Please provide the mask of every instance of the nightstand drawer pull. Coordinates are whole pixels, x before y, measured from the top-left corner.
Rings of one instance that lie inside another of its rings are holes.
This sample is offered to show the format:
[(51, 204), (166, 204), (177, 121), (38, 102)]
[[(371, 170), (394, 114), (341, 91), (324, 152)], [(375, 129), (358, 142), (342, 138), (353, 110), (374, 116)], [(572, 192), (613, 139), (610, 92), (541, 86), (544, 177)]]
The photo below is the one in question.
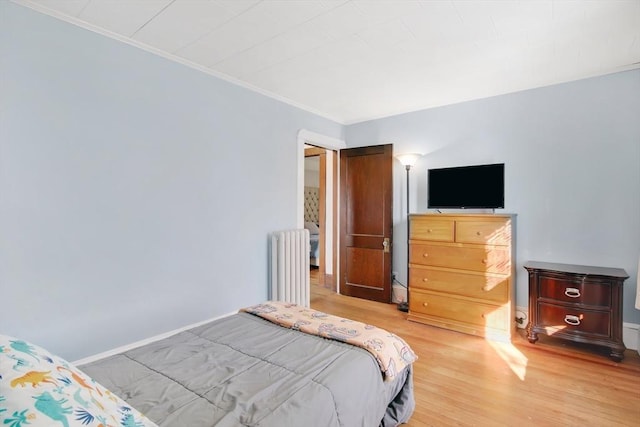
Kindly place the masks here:
[(564, 322), (570, 325), (574, 325), (575, 326), (580, 325), (580, 319), (578, 316), (572, 315), (565, 315)]
[(576, 288), (566, 288), (564, 293), (567, 297), (576, 298), (580, 297), (581, 295), (580, 290)]

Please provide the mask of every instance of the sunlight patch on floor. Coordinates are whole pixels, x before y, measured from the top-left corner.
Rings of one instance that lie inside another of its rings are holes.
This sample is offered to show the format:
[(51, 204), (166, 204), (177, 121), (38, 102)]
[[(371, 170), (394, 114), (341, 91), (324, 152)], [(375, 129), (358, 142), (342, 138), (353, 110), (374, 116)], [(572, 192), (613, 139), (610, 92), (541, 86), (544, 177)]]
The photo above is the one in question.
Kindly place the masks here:
[(527, 357), (516, 348), (513, 344), (486, 340), (512, 371), (521, 381), (525, 380), (528, 361)]

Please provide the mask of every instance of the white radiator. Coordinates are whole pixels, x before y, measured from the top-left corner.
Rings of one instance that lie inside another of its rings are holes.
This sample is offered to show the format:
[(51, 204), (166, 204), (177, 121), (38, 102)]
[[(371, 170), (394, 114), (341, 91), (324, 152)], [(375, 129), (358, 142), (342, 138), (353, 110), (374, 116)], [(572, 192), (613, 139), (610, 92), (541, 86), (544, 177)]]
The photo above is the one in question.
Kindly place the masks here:
[(308, 229), (298, 229), (272, 233), (271, 238), (271, 299), (275, 300), (295, 303), (306, 307), (310, 307), (310, 243)]

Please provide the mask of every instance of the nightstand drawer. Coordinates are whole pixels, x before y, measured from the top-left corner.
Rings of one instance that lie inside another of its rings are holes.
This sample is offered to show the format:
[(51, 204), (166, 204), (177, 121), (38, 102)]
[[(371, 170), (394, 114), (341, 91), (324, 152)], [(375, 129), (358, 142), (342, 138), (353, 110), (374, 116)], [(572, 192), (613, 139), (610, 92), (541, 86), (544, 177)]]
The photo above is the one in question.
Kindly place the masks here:
[(509, 280), (508, 276), (491, 275), (469, 274), (459, 272), (439, 270), (426, 267), (411, 266), (410, 271), (410, 288), (429, 290), (480, 299), (498, 303), (505, 303), (509, 301)]
[(449, 219), (442, 219), (418, 217), (413, 219), (410, 224), (410, 239), (418, 239), (434, 241), (454, 242), (454, 221)]
[(494, 221), (456, 221), (456, 234), (455, 238), (456, 242), (485, 244), (496, 245), (509, 245), (511, 240), (511, 231), (510, 224), (503, 221), (498, 222)]
[(611, 317), (610, 312), (606, 311), (581, 310), (568, 307), (543, 303), (539, 303), (537, 309), (538, 326), (547, 330), (547, 334), (551, 335), (555, 332), (590, 335), (606, 338), (611, 337)]
[(417, 264), (482, 272), (510, 274), (510, 252), (507, 248), (497, 247), (471, 247), (454, 244), (450, 245), (412, 244), (410, 248), (410, 263)]
[(573, 280), (565, 278), (541, 275), (539, 279), (539, 298), (552, 299), (557, 301), (592, 306), (596, 308), (607, 308), (611, 307), (611, 285), (602, 283), (591, 283), (580, 280)]
[(470, 301), (448, 297), (434, 293), (419, 291), (411, 292), (410, 305), (409, 311), (420, 315), (428, 316), (438, 318), (444, 321), (451, 321), (483, 328), (500, 329), (504, 329), (505, 325), (509, 325), (509, 308), (505, 306), (496, 306)]

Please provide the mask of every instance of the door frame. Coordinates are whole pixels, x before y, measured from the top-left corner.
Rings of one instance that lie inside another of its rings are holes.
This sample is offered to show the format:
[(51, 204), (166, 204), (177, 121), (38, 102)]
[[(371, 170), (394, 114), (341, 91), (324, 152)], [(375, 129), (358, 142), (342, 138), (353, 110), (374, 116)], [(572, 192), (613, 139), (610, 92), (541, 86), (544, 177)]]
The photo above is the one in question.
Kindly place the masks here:
[[(305, 160), (310, 157), (318, 157), (319, 163), (319, 188), (318, 220), (320, 227), (319, 239), (318, 243), (319, 257), (318, 263), (319, 273), (318, 277), (319, 285), (326, 286), (326, 269), (325, 265), (327, 252), (332, 253), (331, 251), (326, 251), (326, 246), (327, 238), (326, 234), (327, 230), (327, 202), (326, 198), (327, 194), (327, 164), (327, 157), (333, 158), (335, 156), (326, 156), (328, 152), (333, 152), (326, 149), (310, 146), (305, 149)], [(332, 229), (337, 228), (332, 214)], [(334, 207), (334, 202), (329, 205)], [(329, 183), (333, 184), (332, 179)]]
[(339, 189), (339, 175), (338, 171), (339, 165), (339, 150), (347, 148), (346, 141), (313, 132), (302, 128), (298, 133), (297, 138), (297, 158), (298, 168), (297, 189), (297, 228), (304, 228), (304, 172), (305, 144), (334, 151), (334, 158), (335, 158), (332, 176), (333, 197), (333, 228), (331, 249), (332, 259), (332, 274), (331, 287), (333, 291), (339, 292), (339, 281), (335, 279), (339, 278), (339, 264), (338, 260), (339, 252), (339, 197), (338, 193)]

